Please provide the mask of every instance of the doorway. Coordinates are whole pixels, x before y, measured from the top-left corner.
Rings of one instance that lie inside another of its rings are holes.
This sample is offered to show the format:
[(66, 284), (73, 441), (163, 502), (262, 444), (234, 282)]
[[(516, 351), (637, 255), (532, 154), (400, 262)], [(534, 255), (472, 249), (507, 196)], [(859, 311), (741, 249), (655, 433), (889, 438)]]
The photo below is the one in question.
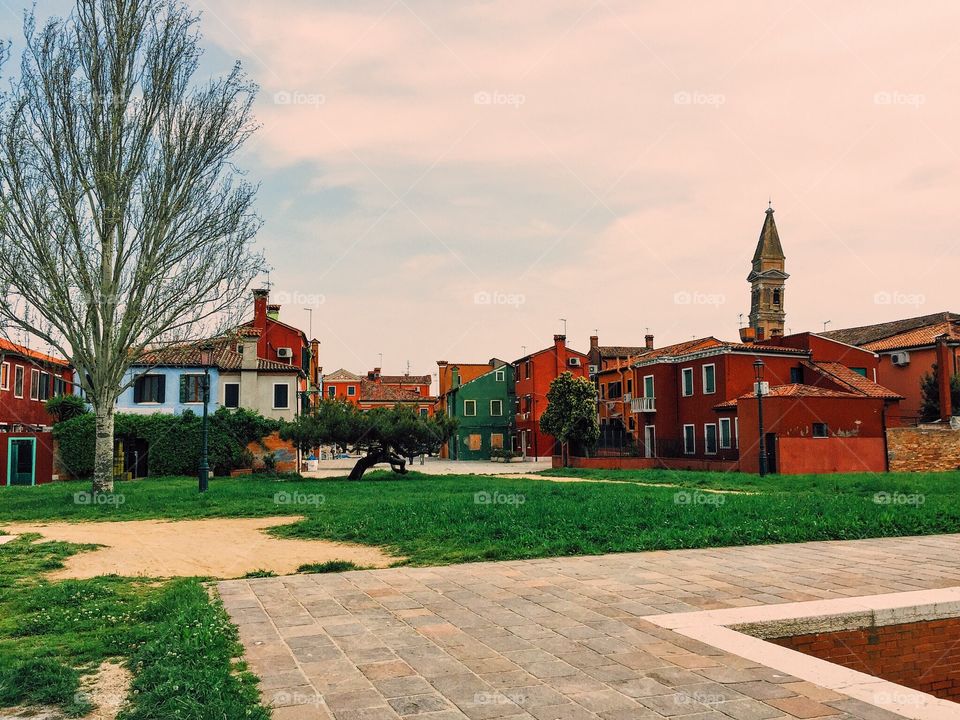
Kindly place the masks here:
[(655, 426), (651, 425), (644, 426), (644, 456), (647, 458), (651, 458), (656, 457), (656, 433)]
[(8, 438), (8, 452), (7, 485), (23, 485), (30, 486), (35, 485), (36, 475), (36, 438), (24, 437)]
[(778, 472), (777, 463), (777, 437), (776, 433), (767, 433), (765, 439), (765, 446), (767, 457), (767, 469), (768, 473), (775, 474)]

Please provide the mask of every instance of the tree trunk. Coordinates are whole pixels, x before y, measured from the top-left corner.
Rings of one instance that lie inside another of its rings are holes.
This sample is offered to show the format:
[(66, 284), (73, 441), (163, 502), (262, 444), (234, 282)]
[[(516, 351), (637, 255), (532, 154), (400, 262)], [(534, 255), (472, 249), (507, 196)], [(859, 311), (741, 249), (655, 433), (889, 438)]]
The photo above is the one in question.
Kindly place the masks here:
[(384, 453), (378, 451), (365, 455), (359, 459), (349, 474), (349, 480), (360, 480), (366, 471), (378, 463), (384, 460)]
[(114, 488), (114, 409), (112, 404), (97, 406), (95, 420), (96, 435), (95, 444), (94, 477), (92, 487), (92, 493), (112, 493)]

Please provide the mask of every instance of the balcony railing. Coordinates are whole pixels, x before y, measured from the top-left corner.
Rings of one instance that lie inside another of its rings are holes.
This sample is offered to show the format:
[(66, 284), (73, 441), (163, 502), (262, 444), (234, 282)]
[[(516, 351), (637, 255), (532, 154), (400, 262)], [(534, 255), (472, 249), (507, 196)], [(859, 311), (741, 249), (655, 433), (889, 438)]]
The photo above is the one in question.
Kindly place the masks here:
[(631, 399), (631, 410), (634, 413), (649, 412), (656, 412), (655, 398), (651, 397), (639, 397)]

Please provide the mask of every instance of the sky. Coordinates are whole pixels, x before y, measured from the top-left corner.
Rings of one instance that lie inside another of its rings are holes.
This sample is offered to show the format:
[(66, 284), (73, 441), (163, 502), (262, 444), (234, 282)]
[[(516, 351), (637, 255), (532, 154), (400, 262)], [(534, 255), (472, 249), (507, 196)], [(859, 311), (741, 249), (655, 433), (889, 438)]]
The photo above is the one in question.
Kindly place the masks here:
[[(413, 0), (187, 0), (202, 17), (205, 74), (221, 74), (238, 59), (261, 88), (255, 109), (261, 128), (236, 161), (260, 185), (257, 207), (265, 222), (257, 241), (273, 268), (268, 278), (282, 318), (319, 338), (324, 370), (365, 371), (381, 364), (385, 373), (436, 373), (436, 361), (482, 362), (494, 357), (510, 360), (552, 343), (552, 335), (566, 329), (570, 346), (585, 351), (592, 333), (605, 345), (641, 345), (648, 330), (658, 346), (706, 335), (733, 340), (749, 307), (748, 271), (768, 203), (772, 201), (790, 275), (785, 296), (788, 331), (834, 329), (953, 309), (959, 254), (956, 213), (960, 183), (959, 4), (937, 0), (909, 6), (890, 1), (693, 2), (556, 0), (549, 2)], [(0, 0), (0, 37), (17, 38), (24, 0)], [(39, 0), (40, 15), (67, 7), (65, 0)]]

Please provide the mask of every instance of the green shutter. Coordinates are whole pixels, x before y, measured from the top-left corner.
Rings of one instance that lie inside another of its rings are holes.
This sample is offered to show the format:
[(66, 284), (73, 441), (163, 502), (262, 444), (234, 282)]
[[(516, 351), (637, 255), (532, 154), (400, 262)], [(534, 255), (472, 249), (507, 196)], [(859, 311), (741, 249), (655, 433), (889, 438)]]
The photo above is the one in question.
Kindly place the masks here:
[(179, 377), (179, 403), (186, 403), (188, 400), (188, 381), (189, 379), (187, 375), (181, 374)]

